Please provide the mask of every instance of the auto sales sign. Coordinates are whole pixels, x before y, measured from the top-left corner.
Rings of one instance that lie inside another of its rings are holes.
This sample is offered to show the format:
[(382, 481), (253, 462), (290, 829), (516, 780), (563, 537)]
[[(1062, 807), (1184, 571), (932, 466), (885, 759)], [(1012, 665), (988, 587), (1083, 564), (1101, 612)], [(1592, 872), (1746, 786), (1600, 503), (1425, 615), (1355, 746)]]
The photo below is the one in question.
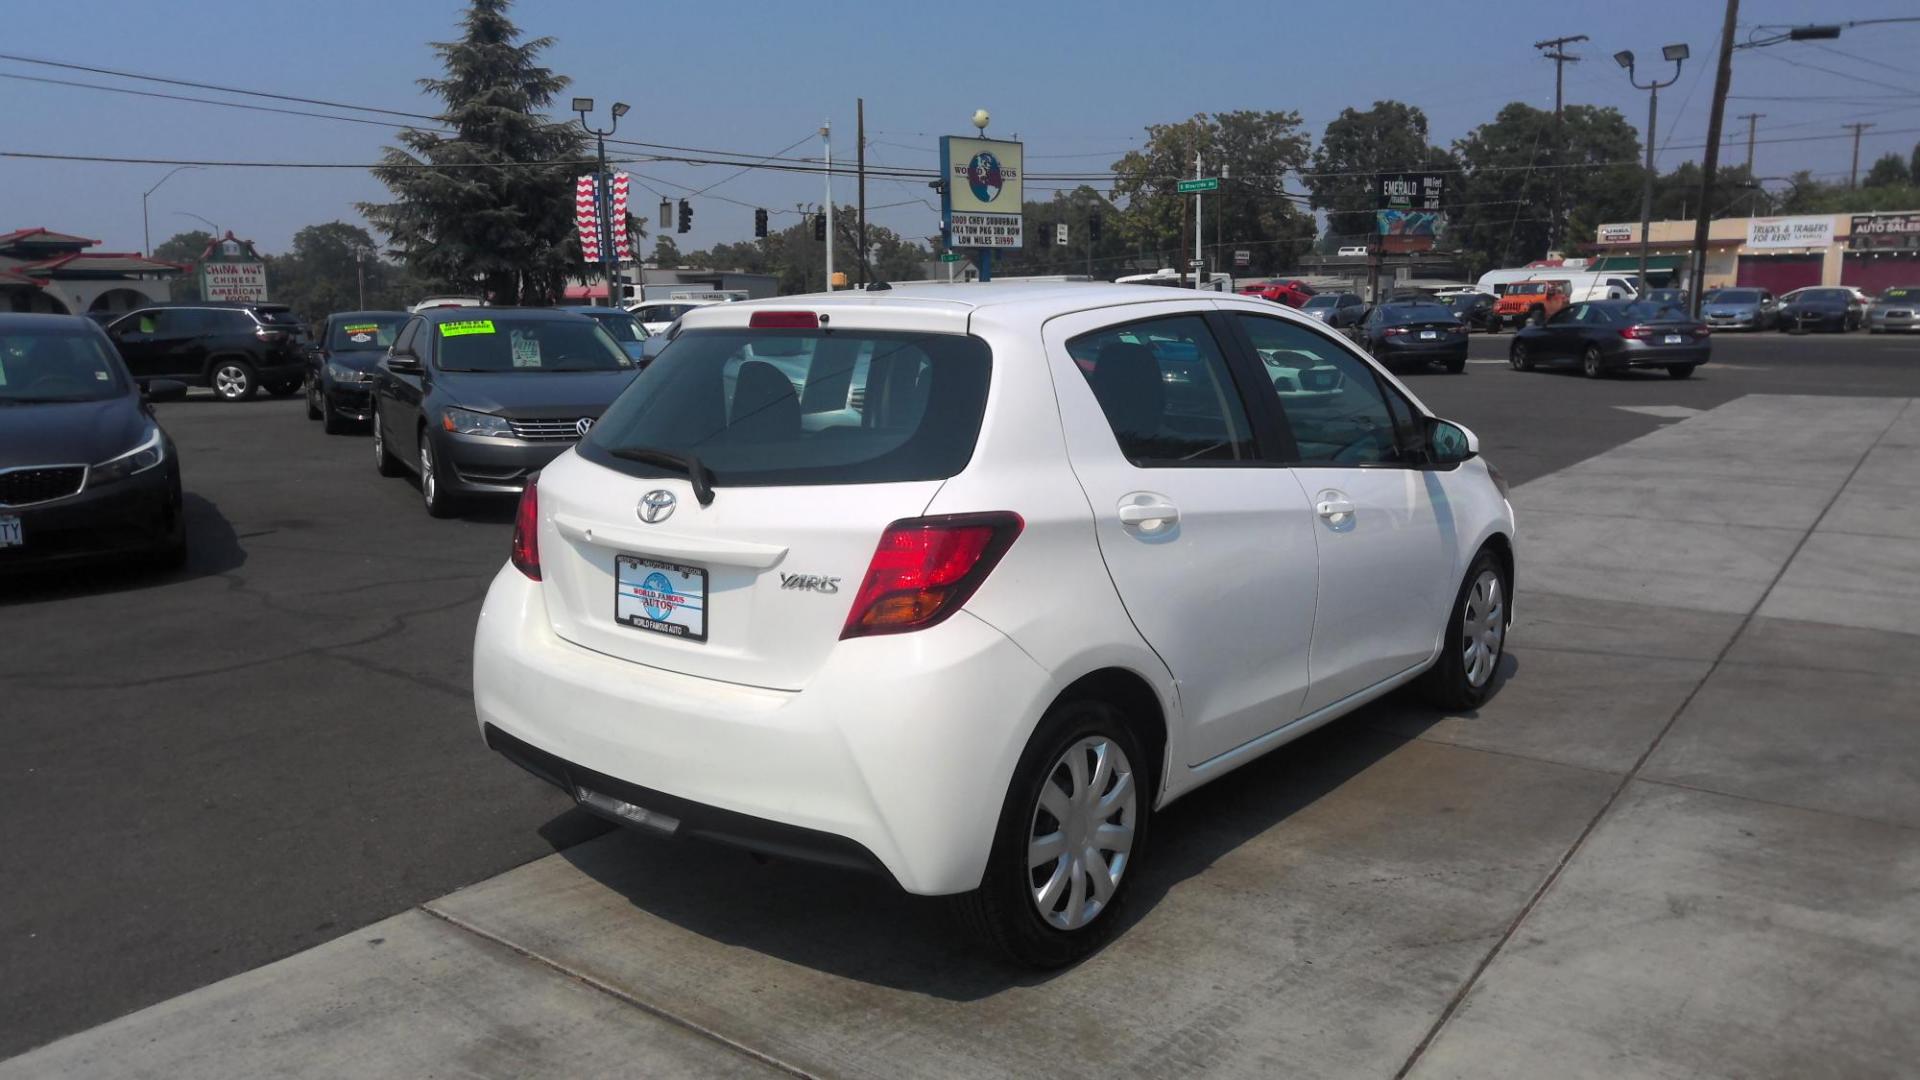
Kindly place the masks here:
[(1023, 244), (1023, 144), (1018, 142), (949, 136), (940, 138), (942, 226), (948, 248), (1021, 248)]

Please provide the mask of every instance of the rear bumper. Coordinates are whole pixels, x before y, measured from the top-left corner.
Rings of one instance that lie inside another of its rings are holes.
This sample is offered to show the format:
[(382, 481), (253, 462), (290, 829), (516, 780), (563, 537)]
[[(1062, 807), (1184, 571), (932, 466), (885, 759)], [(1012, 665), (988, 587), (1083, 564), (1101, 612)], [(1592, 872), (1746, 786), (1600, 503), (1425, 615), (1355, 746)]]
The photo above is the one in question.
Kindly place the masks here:
[(964, 611), (927, 631), (840, 642), (801, 691), (769, 690), (681, 674), (609, 657), (561, 639), (551, 629), (542, 587), (508, 565), (495, 577), (475, 632), (474, 690), (477, 719), (488, 743), (554, 783), (587, 788), (688, 823), (680, 832), (774, 854), (843, 866), (879, 867), (912, 894), (946, 894), (974, 889), (980, 880), (1015, 763), (1052, 691), (1045, 671), (1001, 633)]
[(1702, 365), (1710, 360), (1710, 344), (1678, 346), (1648, 345), (1636, 341), (1623, 343), (1623, 347), (1608, 357), (1609, 366), (1632, 367), (1667, 367), (1677, 365)]

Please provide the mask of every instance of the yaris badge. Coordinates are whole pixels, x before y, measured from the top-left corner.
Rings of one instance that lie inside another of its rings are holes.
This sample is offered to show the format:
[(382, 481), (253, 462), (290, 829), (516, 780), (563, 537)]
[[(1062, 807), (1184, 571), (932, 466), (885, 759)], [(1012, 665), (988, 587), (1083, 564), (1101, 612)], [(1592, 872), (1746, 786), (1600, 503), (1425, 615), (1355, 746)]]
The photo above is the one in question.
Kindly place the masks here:
[(677, 498), (672, 492), (662, 489), (656, 489), (645, 494), (636, 509), (637, 516), (644, 522), (651, 524), (660, 522), (671, 516), (677, 505)]

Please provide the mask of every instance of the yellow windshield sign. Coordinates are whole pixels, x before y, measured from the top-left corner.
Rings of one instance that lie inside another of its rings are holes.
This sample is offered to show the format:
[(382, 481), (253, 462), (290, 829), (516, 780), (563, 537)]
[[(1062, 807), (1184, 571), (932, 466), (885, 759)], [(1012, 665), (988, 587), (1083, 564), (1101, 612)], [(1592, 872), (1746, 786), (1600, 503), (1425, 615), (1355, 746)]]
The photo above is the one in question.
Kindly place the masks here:
[(495, 334), (494, 323), (490, 320), (465, 320), (441, 323), (439, 327), (442, 338), (480, 334)]

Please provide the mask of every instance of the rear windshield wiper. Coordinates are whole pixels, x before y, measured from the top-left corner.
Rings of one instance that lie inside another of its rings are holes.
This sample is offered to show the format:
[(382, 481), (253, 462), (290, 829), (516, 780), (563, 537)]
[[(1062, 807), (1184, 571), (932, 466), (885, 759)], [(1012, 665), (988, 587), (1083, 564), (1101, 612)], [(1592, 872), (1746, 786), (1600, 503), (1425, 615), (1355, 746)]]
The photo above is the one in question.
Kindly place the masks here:
[(640, 447), (612, 448), (609, 453), (618, 458), (653, 465), (685, 472), (688, 476), (695, 495), (700, 505), (704, 507), (713, 502), (712, 472), (703, 465), (698, 457), (692, 454), (682, 454), (660, 449)]

